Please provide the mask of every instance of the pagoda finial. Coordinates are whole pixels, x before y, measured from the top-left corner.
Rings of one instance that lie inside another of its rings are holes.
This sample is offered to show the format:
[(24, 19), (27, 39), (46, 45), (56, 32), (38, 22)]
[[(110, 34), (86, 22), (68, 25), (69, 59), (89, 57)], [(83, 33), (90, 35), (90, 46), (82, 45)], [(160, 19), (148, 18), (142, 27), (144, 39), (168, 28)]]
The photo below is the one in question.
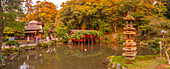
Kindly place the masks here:
[(133, 13), (131, 11), (127, 11), (128, 15), (127, 13), (126, 17), (123, 18), (123, 20), (128, 21), (135, 21), (134, 17), (130, 14)]

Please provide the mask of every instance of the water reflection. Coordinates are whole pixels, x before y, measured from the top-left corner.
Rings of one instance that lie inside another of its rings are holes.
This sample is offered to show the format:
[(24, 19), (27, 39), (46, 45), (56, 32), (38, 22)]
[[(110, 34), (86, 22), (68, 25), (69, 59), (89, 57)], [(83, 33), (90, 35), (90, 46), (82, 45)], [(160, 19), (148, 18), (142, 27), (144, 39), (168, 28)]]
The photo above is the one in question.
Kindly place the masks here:
[[(28, 67), (28, 65), (30, 69), (105, 69), (103, 65), (102, 66), (102, 61), (107, 57), (111, 55), (116, 55), (118, 56), (122, 54), (123, 50), (122, 51), (123, 46), (119, 45), (111, 44), (95, 44), (93, 45), (89, 44), (85, 45), (81, 44), (79, 45), (73, 44), (75, 45), (70, 44), (72, 45), (60, 45), (53, 47), (48, 48), (40, 50), (36, 50), (32, 51), (24, 52), (15, 60), (10, 63), (5, 67), (2, 69), (18, 69), (18, 66), (20, 69), (25, 66), (24, 65)], [(151, 51), (151, 50), (144, 48), (138, 48), (137, 50), (139, 54), (140, 55), (144, 55), (153, 54)], [(146, 52), (149, 51), (151, 52)], [(144, 53), (146, 54), (143, 54)]]
[(20, 66), (20, 69), (25, 69), (29, 68), (29, 64), (28, 66), (25, 62)]

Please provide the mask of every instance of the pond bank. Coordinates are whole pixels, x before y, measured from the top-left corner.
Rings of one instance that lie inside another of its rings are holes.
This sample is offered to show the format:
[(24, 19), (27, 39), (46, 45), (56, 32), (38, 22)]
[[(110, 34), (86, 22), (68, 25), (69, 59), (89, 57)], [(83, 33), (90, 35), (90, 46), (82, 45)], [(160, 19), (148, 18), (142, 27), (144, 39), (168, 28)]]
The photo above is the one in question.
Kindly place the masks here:
[(167, 61), (164, 59), (161, 60), (159, 57), (159, 53), (158, 55), (147, 55), (143, 56), (141, 55), (137, 55), (135, 60), (128, 60), (124, 58), (126, 57), (120, 56), (111, 56), (107, 57), (107, 61), (110, 61), (107, 63), (108, 69), (113, 69), (111, 68), (115, 69), (118, 64), (121, 64), (120, 68), (121, 67), (123, 69), (128, 69), (126, 68), (131, 69), (169, 69), (170, 67), (170, 65), (167, 65)]
[[(26, 50), (26, 52), (30, 50), (40, 49), (47, 48), (50, 46), (52, 46), (56, 45), (56, 41), (54, 40), (50, 41), (51, 42), (47, 41), (46, 41), (42, 43), (38, 42), (40, 43), (28, 44), (22, 44), (22, 45), (18, 47), (14, 46), (12, 47), (6, 46), (2, 48), (2, 52), (1, 59), (0, 59), (2, 63), (1, 65), (0, 63), (0, 67), (6, 66), (7, 63), (14, 60), (16, 56), (17, 57), (19, 55), (21, 54), (19, 53), (25, 52)], [(40, 44), (42, 45), (37, 45)]]

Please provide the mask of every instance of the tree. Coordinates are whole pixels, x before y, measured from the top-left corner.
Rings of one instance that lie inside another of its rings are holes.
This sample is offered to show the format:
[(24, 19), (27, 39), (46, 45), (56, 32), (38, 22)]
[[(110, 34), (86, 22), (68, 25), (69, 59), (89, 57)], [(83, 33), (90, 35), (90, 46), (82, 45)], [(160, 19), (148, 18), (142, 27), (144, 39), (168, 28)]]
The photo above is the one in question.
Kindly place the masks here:
[(69, 1), (69, 5), (64, 6), (60, 11), (58, 15), (59, 20), (63, 22), (64, 24), (65, 25), (69, 27), (67, 28), (76, 29), (80, 29), (80, 24), (83, 18), (83, 15), (82, 17), (79, 10), (74, 7), (77, 7), (73, 4), (71, 4), (71, 6)]
[(3, 16), (2, 17), (3, 12), (2, 14), (3, 10), (2, 5), (2, 1), (0, 1), (0, 55), (1, 53), (1, 49), (3, 41), (3, 24), (2, 22)]
[(1, 51), (1, 47), (3, 42), (3, 28), (8, 27), (14, 24), (15, 23), (15, 19), (18, 17), (22, 18), (23, 17), (25, 16), (23, 12), (23, 11), (20, 6), (21, 6), (21, 1), (19, 0), (2, 0), (4, 1), (0, 1), (0, 49)]
[(27, 21), (29, 21), (33, 19), (34, 19), (41, 22), (46, 23), (55, 23), (55, 19), (57, 14), (57, 10), (55, 5), (53, 3), (45, 1), (46, 2), (41, 2), (36, 4), (38, 5), (34, 5), (35, 10), (34, 8), (33, 10), (34, 12), (30, 14), (27, 14), (27, 17), (22, 20), (29, 22)]
[(167, 10), (165, 16), (170, 19), (170, 1), (168, 0), (164, 2), (167, 3), (166, 6)]
[(145, 18), (144, 18), (147, 23), (148, 21), (148, 24), (144, 25), (142, 29), (147, 30), (149, 35), (161, 33), (161, 30), (167, 30), (167, 32), (170, 28), (170, 20), (168, 20), (168, 19), (164, 17), (160, 17), (159, 15), (156, 15), (152, 16), (145, 16)]
[(5, 27), (3, 30), (4, 36), (5, 41), (6, 40), (10, 37), (8, 36), (14, 33), (14, 30), (13, 29), (9, 27)]
[(67, 42), (69, 39), (68, 31), (69, 29), (65, 26), (64, 25), (62, 22), (60, 22), (56, 24), (53, 32), (54, 32), (56, 37), (61, 38), (62, 38), (63, 43), (64, 42)]
[(50, 23), (45, 23), (43, 28), (45, 36), (49, 36), (50, 35), (50, 31), (51, 33), (53, 28), (54, 28), (54, 24)]

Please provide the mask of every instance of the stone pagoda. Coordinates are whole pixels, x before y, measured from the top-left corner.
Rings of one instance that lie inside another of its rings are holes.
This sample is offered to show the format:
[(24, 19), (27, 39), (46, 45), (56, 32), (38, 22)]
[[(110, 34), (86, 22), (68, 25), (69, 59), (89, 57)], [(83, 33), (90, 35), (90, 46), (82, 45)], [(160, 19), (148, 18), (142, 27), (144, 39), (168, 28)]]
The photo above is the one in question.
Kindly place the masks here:
[(133, 41), (133, 35), (137, 33), (133, 32), (136, 30), (133, 26), (132, 22), (135, 21), (134, 17), (131, 16), (131, 12), (129, 10), (127, 16), (123, 18), (127, 23), (127, 26), (123, 28), (124, 30), (124, 32), (123, 32), (126, 36), (126, 42), (122, 44), (126, 46), (122, 49), (125, 51), (122, 55), (123, 57), (124, 55), (126, 59), (131, 59), (131, 60), (135, 59), (135, 57), (137, 53), (136, 49), (138, 48), (134, 46), (137, 44)]

